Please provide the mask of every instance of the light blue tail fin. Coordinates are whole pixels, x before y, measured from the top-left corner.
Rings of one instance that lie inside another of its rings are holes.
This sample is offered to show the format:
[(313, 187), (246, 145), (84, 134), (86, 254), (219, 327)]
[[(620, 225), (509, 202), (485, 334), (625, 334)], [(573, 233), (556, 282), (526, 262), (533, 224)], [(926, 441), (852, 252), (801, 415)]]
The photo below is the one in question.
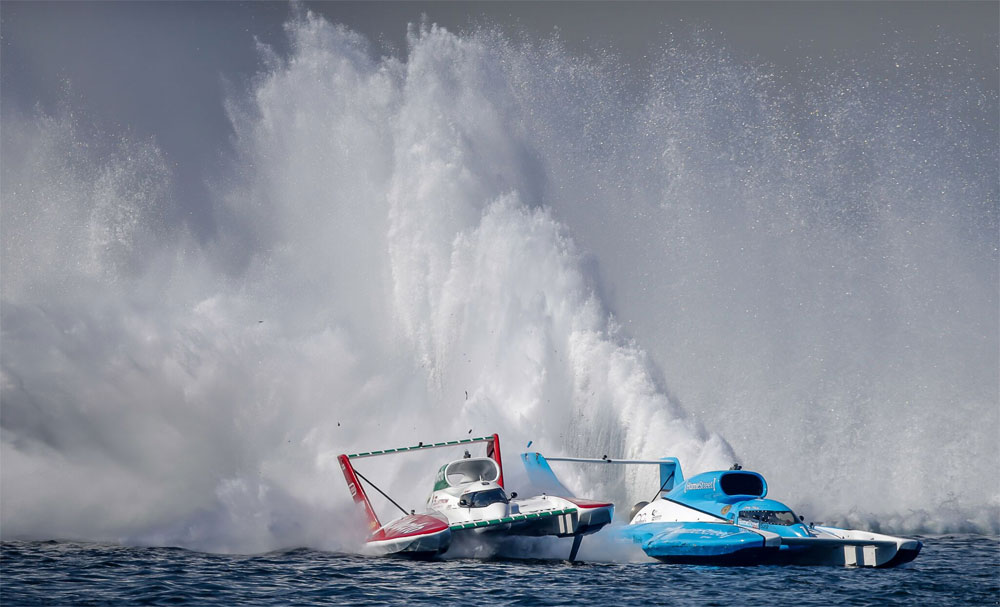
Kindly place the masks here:
[(684, 479), (680, 464), (677, 458), (673, 457), (664, 457), (660, 459), (664, 462), (659, 465), (660, 477), (660, 492), (657, 497), (663, 494), (668, 493), (675, 487), (683, 483)]
[(567, 497), (573, 497), (573, 494), (561, 483), (552, 470), (546, 458), (539, 453), (522, 453), (521, 458), (531, 484), (536, 490), (555, 495)]

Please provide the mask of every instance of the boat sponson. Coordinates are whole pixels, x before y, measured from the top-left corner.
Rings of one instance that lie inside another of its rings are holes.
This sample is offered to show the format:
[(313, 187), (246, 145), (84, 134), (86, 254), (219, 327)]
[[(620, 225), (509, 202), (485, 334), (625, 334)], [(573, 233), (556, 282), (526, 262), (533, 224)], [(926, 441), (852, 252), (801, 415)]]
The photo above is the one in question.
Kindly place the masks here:
[(642, 548), (650, 556), (655, 558), (668, 557), (716, 557), (734, 554), (749, 550), (757, 551), (767, 548), (764, 537), (757, 533), (730, 524), (712, 523), (661, 523), (656, 526), (659, 532), (642, 541)]
[(380, 528), (370, 537), (365, 546), (365, 552), (375, 554), (401, 554), (418, 557), (440, 554), (446, 551), (451, 541), (451, 532), (446, 520), (438, 516), (426, 514), (413, 514), (401, 517)]

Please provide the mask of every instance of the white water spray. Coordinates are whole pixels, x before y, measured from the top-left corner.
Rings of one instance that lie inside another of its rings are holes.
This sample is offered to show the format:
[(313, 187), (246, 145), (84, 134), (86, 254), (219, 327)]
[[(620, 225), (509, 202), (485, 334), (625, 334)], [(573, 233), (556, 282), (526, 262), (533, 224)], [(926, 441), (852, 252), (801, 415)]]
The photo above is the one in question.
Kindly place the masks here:
[[(4, 537), (97, 539), (252, 552), (286, 546), (348, 547), (352, 538), (341, 532), (352, 511), (334, 458), (338, 453), (500, 431), (509, 469), (527, 440), (549, 453), (681, 458), (686, 474), (731, 464), (734, 450), (697, 420), (723, 431), (746, 462), (772, 480), (773, 495), (807, 503), (821, 516), (880, 520), (899, 529), (997, 531), (998, 487), (981, 481), (996, 462), (995, 319), (996, 253), (974, 225), (995, 220), (996, 189), (955, 160), (945, 173), (924, 171), (898, 136), (864, 178), (837, 168), (880, 107), (837, 116), (838, 101), (816, 101), (827, 117), (807, 124), (811, 135), (796, 131), (766, 77), (711, 53), (668, 51), (637, 98), (611, 65), (572, 58), (555, 43), (520, 47), (491, 32), (460, 37), (435, 27), (412, 30), (408, 58), (374, 60), (364, 38), (311, 15), (288, 23), (289, 57), (262, 48), (265, 70), (247, 96), (230, 99), (235, 153), (229, 172), (215, 180), (218, 237), (203, 246), (163, 220), (171, 176), (154, 144), (124, 140), (111, 151), (95, 153), (70, 116), (4, 119), (2, 526)], [(577, 471), (569, 482), (627, 505), (650, 492), (647, 480)], [(411, 482), (432, 471), (399, 461), (375, 469), (410, 504), (419, 504), (429, 487)], [(926, 302), (912, 292), (926, 282), (936, 299)], [(937, 401), (971, 415), (937, 415)]]

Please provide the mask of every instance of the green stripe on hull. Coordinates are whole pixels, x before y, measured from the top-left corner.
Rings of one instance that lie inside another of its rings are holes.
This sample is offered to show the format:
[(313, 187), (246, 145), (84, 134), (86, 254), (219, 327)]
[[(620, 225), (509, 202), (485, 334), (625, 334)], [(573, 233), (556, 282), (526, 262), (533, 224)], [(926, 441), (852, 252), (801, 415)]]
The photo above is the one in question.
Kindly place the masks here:
[(501, 518), (481, 521), (474, 521), (466, 523), (461, 523), (449, 526), (451, 531), (475, 528), (479, 528), (508, 523), (529, 520), (537, 520), (577, 512), (576, 508), (568, 508), (564, 509), (537, 513), (519, 514)]

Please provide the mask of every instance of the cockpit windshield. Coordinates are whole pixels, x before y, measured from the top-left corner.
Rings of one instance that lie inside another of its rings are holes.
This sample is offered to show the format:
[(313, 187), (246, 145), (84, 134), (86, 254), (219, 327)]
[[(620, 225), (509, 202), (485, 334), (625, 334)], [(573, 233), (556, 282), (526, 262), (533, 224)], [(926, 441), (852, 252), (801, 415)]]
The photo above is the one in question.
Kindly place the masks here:
[(739, 513), (739, 519), (760, 524), (766, 524), (786, 526), (795, 524), (799, 522), (792, 511), (752, 510), (744, 510)]
[(485, 507), (495, 503), (508, 503), (507, 496), (502, 488), (498, 488), (483, 491), (468, 493), (463, 496), (463, 500), (467, 502), (468, 507), (475, 508)]

